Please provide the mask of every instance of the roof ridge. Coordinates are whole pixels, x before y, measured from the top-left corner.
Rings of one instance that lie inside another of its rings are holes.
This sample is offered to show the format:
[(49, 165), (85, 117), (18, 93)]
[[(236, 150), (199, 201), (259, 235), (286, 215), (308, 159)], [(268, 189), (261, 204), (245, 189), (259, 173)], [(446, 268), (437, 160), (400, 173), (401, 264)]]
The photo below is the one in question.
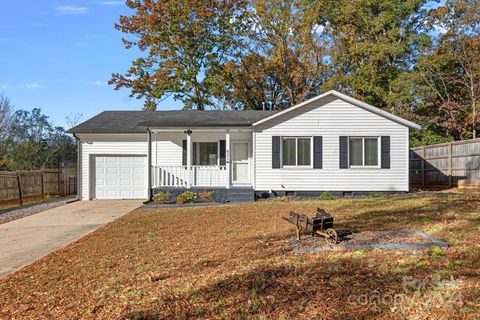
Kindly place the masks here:
[(190, 110), (182, 109), (180, 110), (105, 110), (99, 113), (99, 114), (107, 112), (191, 112), (241, 112), (276, 112), (279, 110), (255, 110), (251, 109), (245, 110)]

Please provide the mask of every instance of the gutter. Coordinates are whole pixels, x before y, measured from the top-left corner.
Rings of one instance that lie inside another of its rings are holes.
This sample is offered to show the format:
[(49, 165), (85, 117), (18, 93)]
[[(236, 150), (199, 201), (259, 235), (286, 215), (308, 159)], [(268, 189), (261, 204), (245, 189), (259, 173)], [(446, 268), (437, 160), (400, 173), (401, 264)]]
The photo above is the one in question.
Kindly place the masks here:
[(73, 135), (72, 133), (73, 137), (76, 139), (77, 145), (77, 175), (76, 182), (77, 186), (76, 195), (78, 200), (82, 199), (81, 198), (80, 196), (81, 190), (81, 170), (80, 172), (81, 165), (80, 160), (81, 162), (81, 155), (80, 157), (81, 151), (80, 153), (81, 145), (81, 141), (74, 132)]

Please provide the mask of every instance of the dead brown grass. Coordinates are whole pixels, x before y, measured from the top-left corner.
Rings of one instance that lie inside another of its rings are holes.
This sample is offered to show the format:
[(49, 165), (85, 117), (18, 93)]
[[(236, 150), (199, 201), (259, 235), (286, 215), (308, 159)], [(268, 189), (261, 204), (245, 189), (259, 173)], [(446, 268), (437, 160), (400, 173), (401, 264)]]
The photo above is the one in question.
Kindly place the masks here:
[[(5, 278), (0, 280), (0, 318), (11, 319), (57, 318), (148, 319), (199, 318), (270, 319), (353, 319), (383, 318), (388, 319), (460, 319), (480, 317), (480, 272), (480, 194), (471, 191), (460, 195), (405, 199), (338, 200), (315, 202), (261, 203), (215, 207), (137, 210), (78, 241)], [(421, 253), (384, 251), (380, 250), (313, 254), (292, 254), (285, 251), (286, 243), (293, 230), (281, 217), (291, 209), (311, 214), (318, 205), (335, 215), (338, 228), (360, 230), (418, 229), (448, 241), (451, 246), (448, 250)], [(366, 304), (354, 298), (372, 294), (386, 297), (404, 293), (404, 299), (394, 304), (386, 300), (382, 303)], [(428, 285), (418, 290), (404, 291), (402, 285), (404, 275), (427, 281)], [(455, 278), (456, 286), (451, 290), (431, 286), (436, 280)], [(457, 303), (428, 303), (447, 296), (457, 298)]]

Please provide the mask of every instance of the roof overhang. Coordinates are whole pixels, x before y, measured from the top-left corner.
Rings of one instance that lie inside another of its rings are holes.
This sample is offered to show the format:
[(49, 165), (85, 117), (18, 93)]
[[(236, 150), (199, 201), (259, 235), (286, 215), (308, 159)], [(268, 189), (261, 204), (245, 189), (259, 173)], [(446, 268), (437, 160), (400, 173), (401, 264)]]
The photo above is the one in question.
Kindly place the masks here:
[(257, 126), (264, 123), (276, 118), (282, 115), (303, 107), (328, 96), (332, 96), (354, 105), (368, 111), (400, 124), (405, 126), (413, 130), (420, 130), (423, 128), (417, 124), (385, 111), (375, 107), (371, 105), (349, 96), (334, 90), (330, 90), (322, 94), (291, 107), (272, 115), (253, 123), (253, 126)]
[(213, 126), (208, 127), (206, 126), (201, 126), (167, 127), (158, 127), (152, 126), (147, 129), (154, 133), (165, 132), (183, 132), (186, 130), (190, 130), (194, 132), (213, 132), (217, 133), (234, 132), (251, 132), (253, 127), (249, 126), (239, 126), (235, 127), (233, 126), (229, 127)]

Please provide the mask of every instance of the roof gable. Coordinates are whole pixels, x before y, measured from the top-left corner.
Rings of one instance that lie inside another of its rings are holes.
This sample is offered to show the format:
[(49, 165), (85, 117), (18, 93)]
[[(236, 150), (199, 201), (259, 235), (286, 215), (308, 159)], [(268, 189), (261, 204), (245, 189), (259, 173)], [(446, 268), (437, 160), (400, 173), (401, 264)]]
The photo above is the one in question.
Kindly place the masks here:
[(414, 130), (419, 130), (423, 128), (419, 125), (407, 120), (380, 109), (354, 98), (334, 90), (330, 90), (322, 94), (291, 107), (284, 110), (271, 115), (253, 123), (253, 127), (269, 121), (278, 117), (282, 115), (301, 108), (312, 103), (328, 96), (332, 96), (342, 100), (365, 110), (373, 113), (400, 124)]

